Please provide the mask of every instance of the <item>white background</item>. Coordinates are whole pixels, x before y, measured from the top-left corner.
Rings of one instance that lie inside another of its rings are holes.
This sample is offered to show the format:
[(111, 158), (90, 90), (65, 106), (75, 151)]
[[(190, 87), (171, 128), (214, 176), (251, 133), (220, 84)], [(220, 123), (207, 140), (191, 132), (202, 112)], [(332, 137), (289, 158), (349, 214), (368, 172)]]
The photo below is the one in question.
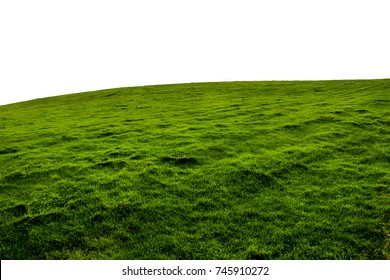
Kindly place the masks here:
[[(223, 261), (216, 260), (212, 261), (163, 261), (147, 260), (143, 261), (139, 260), (127, 261), (49, 261), (2, 261), (1, 275), (3, 280), (53, 280), (86, 279), (101, 280), (111, 279), (115, 280), (124, 279), (154, 280), (161, 279), (200, 279), (204, 280), (213, 279), (221, 280), (228, 279), (243, 279), (282, 280), (288, 279), (295, 280), (325, 280), (329, 279), (336, 280), (344, 280), (348, 279), (359, 280), (382, 279), (389, 279), (390, 275), (390, 270), (389, 261), (283, 261), (285, 260), (275, 261), (260, 260), (254, 261), (231, 261), (227, 260)], [(156, 276), (136, 276), (122, 275), (124, 268), (126, 272), (128, 267), (134, 269), (140, 268), (155, 269), (174, 269), (178, 267), (182, 268), (182, 274), (186, 273), (187, 269), (206, 269), (207, 275), (200, 276)], [(269, 267), (268, 276), (262, 275), (240, 275), (236, 276), (232, 275), (217, 274), (218, 270), (216, 267), (226, 267), (228, 272), (228, 267)]]
[(389, 3), (385, 0), (234, 0), (142, 0), (0, 0), (0, 104), (8, 103), (48, 96), (109, 88), (130, 86), (211, 81), (257, 80), (357, 79), (390, 78)]

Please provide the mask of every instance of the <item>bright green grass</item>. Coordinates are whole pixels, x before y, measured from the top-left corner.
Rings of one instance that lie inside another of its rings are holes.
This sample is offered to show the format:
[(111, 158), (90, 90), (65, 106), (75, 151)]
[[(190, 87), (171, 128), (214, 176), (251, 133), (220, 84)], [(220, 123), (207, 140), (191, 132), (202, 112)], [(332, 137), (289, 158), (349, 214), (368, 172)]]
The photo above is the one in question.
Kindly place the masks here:
[(242, 82), (169, 85), (114, 89), (42, 99), (0, 107), (0, 259), (390, 259), (390, 80), (363, 80), (355, 81), (282, 82)]

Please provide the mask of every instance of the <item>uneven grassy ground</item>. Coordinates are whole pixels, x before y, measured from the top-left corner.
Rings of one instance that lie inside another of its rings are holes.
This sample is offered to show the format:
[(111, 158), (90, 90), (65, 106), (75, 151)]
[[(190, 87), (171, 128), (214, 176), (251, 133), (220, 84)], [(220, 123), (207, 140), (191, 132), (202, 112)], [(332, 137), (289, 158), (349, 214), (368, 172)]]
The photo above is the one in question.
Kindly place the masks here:
[(390, 80), (364, 80), (358, 81), (283, 82), (238, 82), (171, 85), (114, 89), (42, 99), (0, 107), (0, 259), (390, 259)]

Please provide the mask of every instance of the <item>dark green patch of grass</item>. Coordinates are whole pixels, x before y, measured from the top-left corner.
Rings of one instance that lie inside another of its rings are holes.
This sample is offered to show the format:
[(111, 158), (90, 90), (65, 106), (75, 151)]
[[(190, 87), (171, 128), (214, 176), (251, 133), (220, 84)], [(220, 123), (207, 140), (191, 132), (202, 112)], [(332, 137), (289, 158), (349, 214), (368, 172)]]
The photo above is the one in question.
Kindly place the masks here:
[(389, 96), (390, 80), (361, 80), (357, 81), (270, 82), (240, 82), (170, 85), (114, 89), (41, 99), (0, 107), (0, 259), (390, 259), (390, 127)]
[(173, 155), (171, 156), (164, 156), (160, 159), (164, 162), (172, 163), (179, 166), (182, 166), (196, 164), (197, 162), (196, 158), (187, 156), (182, 156), (184, 155), (178, 156)]

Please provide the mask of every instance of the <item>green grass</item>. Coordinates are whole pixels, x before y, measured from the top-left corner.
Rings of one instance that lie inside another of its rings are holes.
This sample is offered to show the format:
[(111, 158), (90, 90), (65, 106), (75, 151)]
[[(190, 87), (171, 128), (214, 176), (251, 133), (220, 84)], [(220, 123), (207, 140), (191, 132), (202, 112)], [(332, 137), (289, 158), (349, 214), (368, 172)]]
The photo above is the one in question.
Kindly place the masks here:
[(0, 107), (0, 259), (338, 259), (390, 259), (390, 80), (356, 80), (352, 81), (240, 82), (169, 85), (113, 89), (34, 100)]

